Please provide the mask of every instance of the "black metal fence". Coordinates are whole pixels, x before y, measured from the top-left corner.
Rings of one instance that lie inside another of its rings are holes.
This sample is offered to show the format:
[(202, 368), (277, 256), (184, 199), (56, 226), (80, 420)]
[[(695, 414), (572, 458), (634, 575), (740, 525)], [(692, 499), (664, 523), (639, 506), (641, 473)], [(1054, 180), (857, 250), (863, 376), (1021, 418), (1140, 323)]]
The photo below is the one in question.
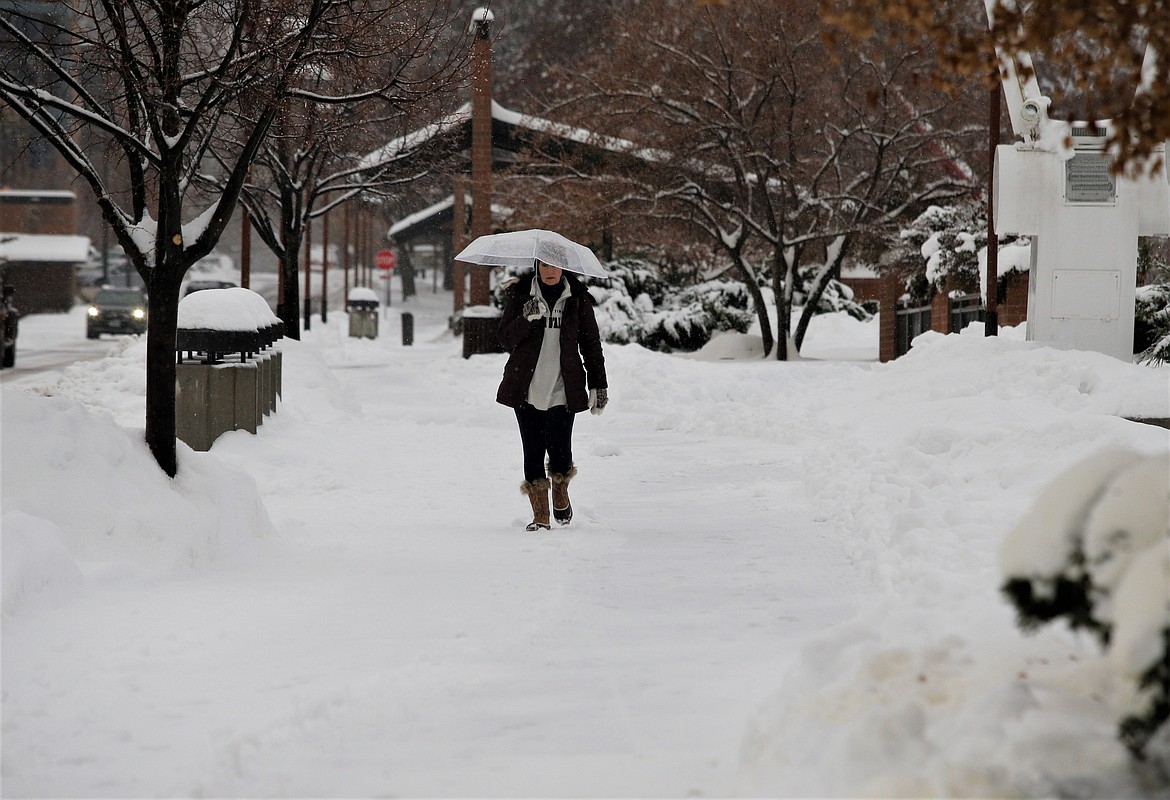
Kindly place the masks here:
[[(912, 340), (917, 336), (932, 329), (932, 307), (930, 305), (897, 309), (895, 326), (896, 336), (896, 350), (895, 357), (900, 357), (909, 351)], [(969, 323), (985, 320), (987, 313), (980, 294), (968, 294), (952, 297), (950, 303), (949, 332), (961, 332)]]
[(931, 306), (910, 308), (899, 308), (896, 313), (896, 352), (895, 357), (900, 357), (909, 351), (911, 341), (917, 336), (931, 329)]
[(986, 311), (981, 294), (967, 294), (951, 298), (950, 331), (958, 333), (965, 329), (972, 322), (983, 322), (986, 318)]

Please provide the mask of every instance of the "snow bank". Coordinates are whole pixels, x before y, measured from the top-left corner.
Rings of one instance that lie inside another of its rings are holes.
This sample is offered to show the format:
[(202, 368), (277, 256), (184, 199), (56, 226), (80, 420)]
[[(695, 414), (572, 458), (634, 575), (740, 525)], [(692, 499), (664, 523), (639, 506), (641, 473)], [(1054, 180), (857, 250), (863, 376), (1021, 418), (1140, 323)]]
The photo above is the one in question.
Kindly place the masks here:
[[(1156, 428), (1126, 421), (1123, 417), (1158, 417), (1170, 407), (1165, 378), (1100, 354), (1060, 350), (1022, 341), (1010, 331), (1004, 336), (923, 334), (907, 356), (889, 364), (854, 368), (847, 379), (840, 364), (818, 365), (817, 372), (791, 370), (791, 392), (821, 398), (814, 414), (783, 390), (774, 401), (785, 412), (774, 433), (753, 424), (755, 432), (802, 444), (805, 488), (884, 597), (850, 624), (817, 637), (778, 681), (778, 689), (748, 726), (741, 752), (739, 794), (779, 796), (1117, 796), (1141, 793), (1143, 784), (1117, 734), (1115, 709), (1127, 701), (1115, 669), (1094, 641), (1055, 627), (1027, 637), (1016, 626), (1014, 613), (998, 593), (1003, 579), (995, 556), (1010, 527), (990, 520), (1068, 517), (1079, 489), (1064, 487), (1065, 504), (1045, 501), (1042, 490), (1068, 466), (1112, 448), (1146, 453), (1166, 443)], [(1158, 586), (1158, 565), (1147, 565), (1140, 579), (1145, 590)], [(1016, 545), (1024, 563), (1035, 559), (1033, 540)], [(851, 387), (840, 394), (816, 391), (816, 384)], [(1150, 593), (1127, 602), (1150, 604)]]
[[(525, 534), (514, 418), (491, 400), (506, 358), (496, 353), (464, 360), (447, 327), (449, 294), (428, 323), (421, 294), (409, 306), (421, 322), (415, 346), (347, 337), (344, 318), (284, 342), (284, 403), (256, 434), (229, 432), (205, 455), (182, 449), (180, 480), (161, 478), (141, 443), (144, 343), (133, 341), (99, 361), (72, 366), (29, 394), (4, 389), (4, 786), (10, 793), (70, 796), (688, 796), (1143, 796), (1151, 793), (1116, 737), (1117, 668), (1093, 641), (1054, 625), (1024, 637), (1000, 592), (1003, 539), (1069, 466), (1107, 450), (1164, 455), (1166, 432), (1121, 417), (1170, 417), (1166, 371), (1026, 342), (1018, 328), (999, 337), (922, 335), (898, 362), (874, 364), (877, 325), (825, 314), (815, 320), (801, 362), (751, 359), (751, 337), (727, 336), (687, 359), (629, 346), (606, 346), (612, 403), (603, 418), (582, 417), (575, 456), (581, 464), (573, 528), (536, 537)], [(1134, 548), (1111, 600), (1113, 613), (1135, 621), (1165, 578), (1166, 559)], [(1117, 655), (1131, 666), (1148, 662), (1148, 638), (1117, 623)], [(268, 531), (249, 476), (257, 480), (278, 534), (265, 538), (261, 559), (224, 557)], [(817, 355), (864, 345), (867, 361), (817, 361)], [(1159, 477), (1135, 471), (1126, 494)]]
[(1031, 628), (1055, 620), (1094, 633), (1115, 667), (1119, 699), (1114, 705), (1128, 745), (1139, 751), (1146, 747), (1149, 734), (1165, 721), (1166, 685), (1156, 672), (1165, 664), (1170, 637), (1170, 454), (1164, 453), (1143, 457), (1137, 452), (1112, 450), (1096, 454), (1060, 475), (1007, 537), (1002, 552), (1005, 586), (1019, 612), (1023, 624)]
[[(3, 434), (2, 469), (4, 613), (13, 614), (35, 594), (51, 595), (79, 587), (83, 566), (90, 578), (120, 572), (155, 576), (214, 559), (272, 531), (252, 477), (221, 465), (215, 458), (195, 453), (180, 442), (180, 474), (173, 482), (160, 471), (146, 446), (141, 429), (128, 429), (66, 397), (36, 397), (13, 389), (3, 391)], [(106, 475), (117, 475), (117, 480), (101, 480)]]

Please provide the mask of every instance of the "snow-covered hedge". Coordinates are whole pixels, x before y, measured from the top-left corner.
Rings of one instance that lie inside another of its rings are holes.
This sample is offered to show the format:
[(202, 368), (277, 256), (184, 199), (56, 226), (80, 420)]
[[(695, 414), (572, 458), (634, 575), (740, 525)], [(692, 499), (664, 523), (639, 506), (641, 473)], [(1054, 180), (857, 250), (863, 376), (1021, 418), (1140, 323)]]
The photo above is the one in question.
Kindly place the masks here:
[[(821, 295), (814, 311), (817, 314), (822, 314), (843, 312), (860, 321), (867, 321), (873, 318), (873, 313), (864, 305), (855, 300), (855, 294), (852, 288), (836, 279), (830, 279)], [(794, 298), (794, 306), (803, 307), (807, 301), (807, 293), (804, 289), (812, 284), (813, 277), (822, 269), (821, 265), (812, 265), (800, 270), (801, 283), (797, 288)], [(876, 304), (873, 310), (877, 311)]]
[[(675, 287), (661, 279), (657, 270), (649, 263), (638, 259), (622, 258), (604, 265), (610, 276), (609, 281), (589, 280), (587, 284), (596, 304), (596, 315), (602, 336), (605, 342), (623, 344), (636, 343), (655, 351), (694, 351), (704, 346), (715, 333), (725, 331), (746, 332), (754, 319), (748, 292), (741, 283), (713, 280), (686, 287)], [(501, 270), (496, 291), (496, 303), (502, 306), (504, 286), (514, 279), (530, 280), (531, 269), (514, 269)]]
[(1170, 362), (1170, 284), (1151, 285), (1138, 288), (1135, 310), (1135, 343), (1139, 349), (1138, 361), (1156, 364)]
[[(925, 277), (935, 291), (946, 291), (949, 278), (958, 288), (976, 290), (981, 284), (980, 256), (987, 246), (986, 213), (983, 204), (968, 202), (948, 207), (931, 206), (900, 234), (903, 244), (915, 248), (925, 261)], [(1000, 242), (1001, 260), (999, 275), (1001, 280), (1012, 271), (1027, 269), (1027, 259), (1009, 258), (1007, 263), (1002, 263), (1002, 251), (1008, 248), (1015, 248), (1028, 242), (1026, 238), (1020, 240), (1005, 240)]]
[(948, 277), (961, 286), (979, 286), (978, 252), (987, 246), (986, 226), (981, 209), (972, 203), (947, 207), (931, 206), (900, 234), (904, 242), (917, 248), (926, 263), (926, 277), (937, 292), (945, 290)]
[(1144, 457), (1130, 451), (1108, 451), (1074, 466), (1050, 485), (1007, 538), (1001, 555), (1003, 590), (1018, 611), (1021, 628), (1030, 631), (1049, 621), (1064, 619), (1072, 628), (1090, 631), (1106, 649), (1124, 691), (1120, 709), (1119, 737), (1139, 757), (1150, 740), (1170, 718), (1170, 543), (1170, 455)]

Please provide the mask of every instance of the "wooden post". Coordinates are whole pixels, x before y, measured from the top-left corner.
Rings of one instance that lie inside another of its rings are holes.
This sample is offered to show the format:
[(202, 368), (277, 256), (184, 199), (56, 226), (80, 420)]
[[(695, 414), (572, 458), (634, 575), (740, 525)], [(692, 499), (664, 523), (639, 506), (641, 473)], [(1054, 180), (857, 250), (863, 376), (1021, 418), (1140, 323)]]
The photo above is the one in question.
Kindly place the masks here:
[(355, 259), (355, 285), (368, 286), (364, 270), (365, 262), (366, 227), (366, 210), (360, 203), (356, 212), (355, 226), (356, 228), (354, 237), (355, 243), (354, 255)]
[(309, 330), (311, 326), (311, 265), (312, 243), (312, 218), (307, 217), (305, 227), (305, 253), (304, 298), (303, 302), (304, 308), (304, 330)]
[(987, 192), (987, 239), (985, 321), (985, 336), (998, 336), (998, 238), (994, 225), (994, 169), (996, 149), (999, 142), (1000, 124), (1000, 98), (1001, 86), (997, 79), (990, 90), (989, 150)]
[(322, 216), (323, 234), (322, 238), (323, 244), (323, 257), (321, 287), (321, 315), (323, 324), (327, 322), (328, 290), (329, 246), (329, 214), (327, 210)]
[(247, 208), (241, 204), (240, 208), (242, 212), (241, 227), (241, 268), (240, 287), (245, 288), (250, 288), (251, 252), (251, 229), (250, 218)]
[(897, 307), (899, 279), (893, 270), (881, 275), (879, 287), (879, 359), (882, 363), (893, 361), (897, 356)]
[[(455, 253), (461, 252), (466, 245), (465, 228), (466, 213), (465, 202), (465, 181), (463, 175), (456, 175), (453, 179), (453, 193), (452, 244)], [(453, 314), (458, 314), (464, 307), (465, 266), (463, 262), (454, 261), (452, 268)]]
[(343, 302), (348, 302), (349, 288), (350, 252), (351, 230), (350, 205), (347, 201), (343, 207), (343, 237), (342, 258), (343, 280)]

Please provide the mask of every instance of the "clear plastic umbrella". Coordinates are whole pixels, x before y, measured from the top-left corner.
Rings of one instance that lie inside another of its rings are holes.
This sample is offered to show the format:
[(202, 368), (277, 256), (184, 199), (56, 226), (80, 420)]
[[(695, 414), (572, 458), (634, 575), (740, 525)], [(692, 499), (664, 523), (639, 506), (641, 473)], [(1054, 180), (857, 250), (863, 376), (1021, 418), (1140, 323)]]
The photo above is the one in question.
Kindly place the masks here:
[(608, 277), (599, 260), (590, 249), (555, 232), (537, 229), (519, 231), (480, 236), (455, 256), (455, 260), (486, 266), (533, 266), (535, 259), (577, 274), (603, 279)]

